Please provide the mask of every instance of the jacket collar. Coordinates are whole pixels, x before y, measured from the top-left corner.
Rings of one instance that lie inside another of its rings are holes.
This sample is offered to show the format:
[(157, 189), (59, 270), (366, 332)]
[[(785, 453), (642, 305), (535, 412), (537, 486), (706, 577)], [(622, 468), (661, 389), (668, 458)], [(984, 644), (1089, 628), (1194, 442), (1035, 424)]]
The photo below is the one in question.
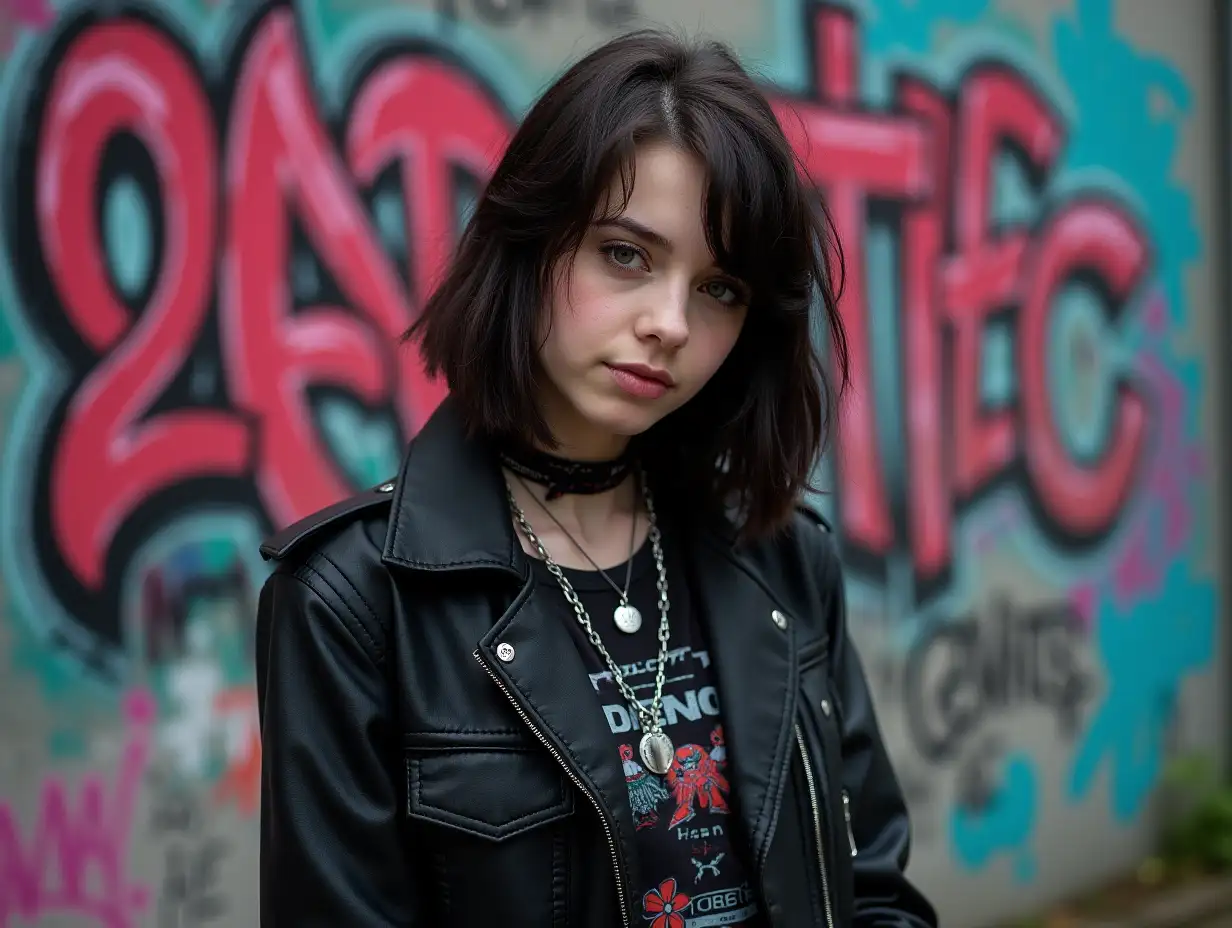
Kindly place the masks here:
[(467, 435), (456, 401), (447, 396), (408, 446), (394, 491), (391, 514), (382, 559), (386, 563), (419, 570), (495, 569), (522, 575), (525, 570), (524, 557), (508, 513), (505, 487), (496, 458), (487, 442)]
[[(394, 490), (391, 515), (382, 558), (386, 563), (419, 570), (496, 569), (523, 575), (527, 566), (509, 514), (505, 486), (494, 450), (488, 442), (468, 435), (455, 401), (447, 396), (408, 446)], [(734, 551), (738, 536), (730, 520), (710, 517), (698, 532), (728, 551)], [(671, 499), (657, 499), (660, 509), (669, 509)]]

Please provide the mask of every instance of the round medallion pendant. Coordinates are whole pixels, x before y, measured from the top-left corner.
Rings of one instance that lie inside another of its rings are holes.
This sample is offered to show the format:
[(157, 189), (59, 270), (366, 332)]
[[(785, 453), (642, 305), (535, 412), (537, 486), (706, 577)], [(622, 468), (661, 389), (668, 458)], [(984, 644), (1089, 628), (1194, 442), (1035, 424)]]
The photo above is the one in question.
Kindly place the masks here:
[(634, 633), (640, 629), (642, 622), (640, 611), (632, 605), (622, 604), (615, 609), (613, 616), (616, 627), (622, 632), (630, 634)]
[(657, 775), (665, 775), (670, 768), (674, 758), (674, 747), (670, 738), (661, 731), (645, 733), (640, 741), (639, 750), (640, 756), (645, 767)]

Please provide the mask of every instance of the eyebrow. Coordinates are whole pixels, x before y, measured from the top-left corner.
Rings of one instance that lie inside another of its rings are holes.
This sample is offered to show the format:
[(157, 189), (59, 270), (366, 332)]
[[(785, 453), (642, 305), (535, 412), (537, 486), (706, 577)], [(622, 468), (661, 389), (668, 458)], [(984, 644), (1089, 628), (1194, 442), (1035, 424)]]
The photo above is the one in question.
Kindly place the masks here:
[(615, 227), (620, 228), (657, 246), (669, 253), (673, 250), (672, 242), (666, 237), (647, 226), (626, 216), (619, 216), (595, 223), (596, 227)]

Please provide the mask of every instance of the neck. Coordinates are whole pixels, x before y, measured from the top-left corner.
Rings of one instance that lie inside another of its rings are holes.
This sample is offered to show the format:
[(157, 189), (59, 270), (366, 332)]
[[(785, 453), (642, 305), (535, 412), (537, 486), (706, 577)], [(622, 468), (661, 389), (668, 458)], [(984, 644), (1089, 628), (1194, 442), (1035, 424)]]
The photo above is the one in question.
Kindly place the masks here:
[[(507, 467), (501, 467), (515, 499), (554, 559), (563, 566), (588, 569), (588, 564), (574, 548), (579, 544), (602, 566), (618, 564), (627, 558), (631, 524), (636, 520), (637, 535), (643, 538), (648, 524), (636, 477), (631, 475), (612, 488), (592, 493), (565, 493), (548, 498), (548, 487), (530, 480)], [(597, 463), (612, 461), (624, 455), (630, 438), (596, 427), (557, 403), (546, 402), (543, 410), (557, 445), (553, 448), (536, 448), (556, 457), (578, 462)], [(565, 533), (544, 513), (545, 507), (564, 529)], [(536, 554), (518, 533), (524, 549), (530, 554)]]
[(575, 461), (598, 462), (617, 459), (628, 449), (629, 441), (627, 437), (605, 433), (603, 434), (581, 437), (576, 440), (560, 441), (555, 449), (540, 449), (559, 457)]

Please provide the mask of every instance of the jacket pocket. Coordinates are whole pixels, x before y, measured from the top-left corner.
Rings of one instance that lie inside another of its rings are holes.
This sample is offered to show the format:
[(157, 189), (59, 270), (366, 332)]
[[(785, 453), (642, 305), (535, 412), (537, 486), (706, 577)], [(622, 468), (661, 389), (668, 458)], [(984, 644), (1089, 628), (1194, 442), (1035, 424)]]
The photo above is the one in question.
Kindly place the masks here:
[(475, 748), (456, 750), (407, 751), (407, 813), (410, 818), (457, 830), (485, 840), (501, 842), (573, 814), (575, 796), (558, 765), (540, 751), (529, 748)]
[(572, 872), (580, 843), (576, 833), (575, 792), (559, 765), (538, 744), (530, 745), (522, 735), (493, 733), (467, 735), (453, 733), (408, 736), (405, 743), (408, 849), (427, 878), (422, 889), (428, 924), (497, 925), (513, 928), (564, 928), (571, 924), (571, 888), (577, 881)]

